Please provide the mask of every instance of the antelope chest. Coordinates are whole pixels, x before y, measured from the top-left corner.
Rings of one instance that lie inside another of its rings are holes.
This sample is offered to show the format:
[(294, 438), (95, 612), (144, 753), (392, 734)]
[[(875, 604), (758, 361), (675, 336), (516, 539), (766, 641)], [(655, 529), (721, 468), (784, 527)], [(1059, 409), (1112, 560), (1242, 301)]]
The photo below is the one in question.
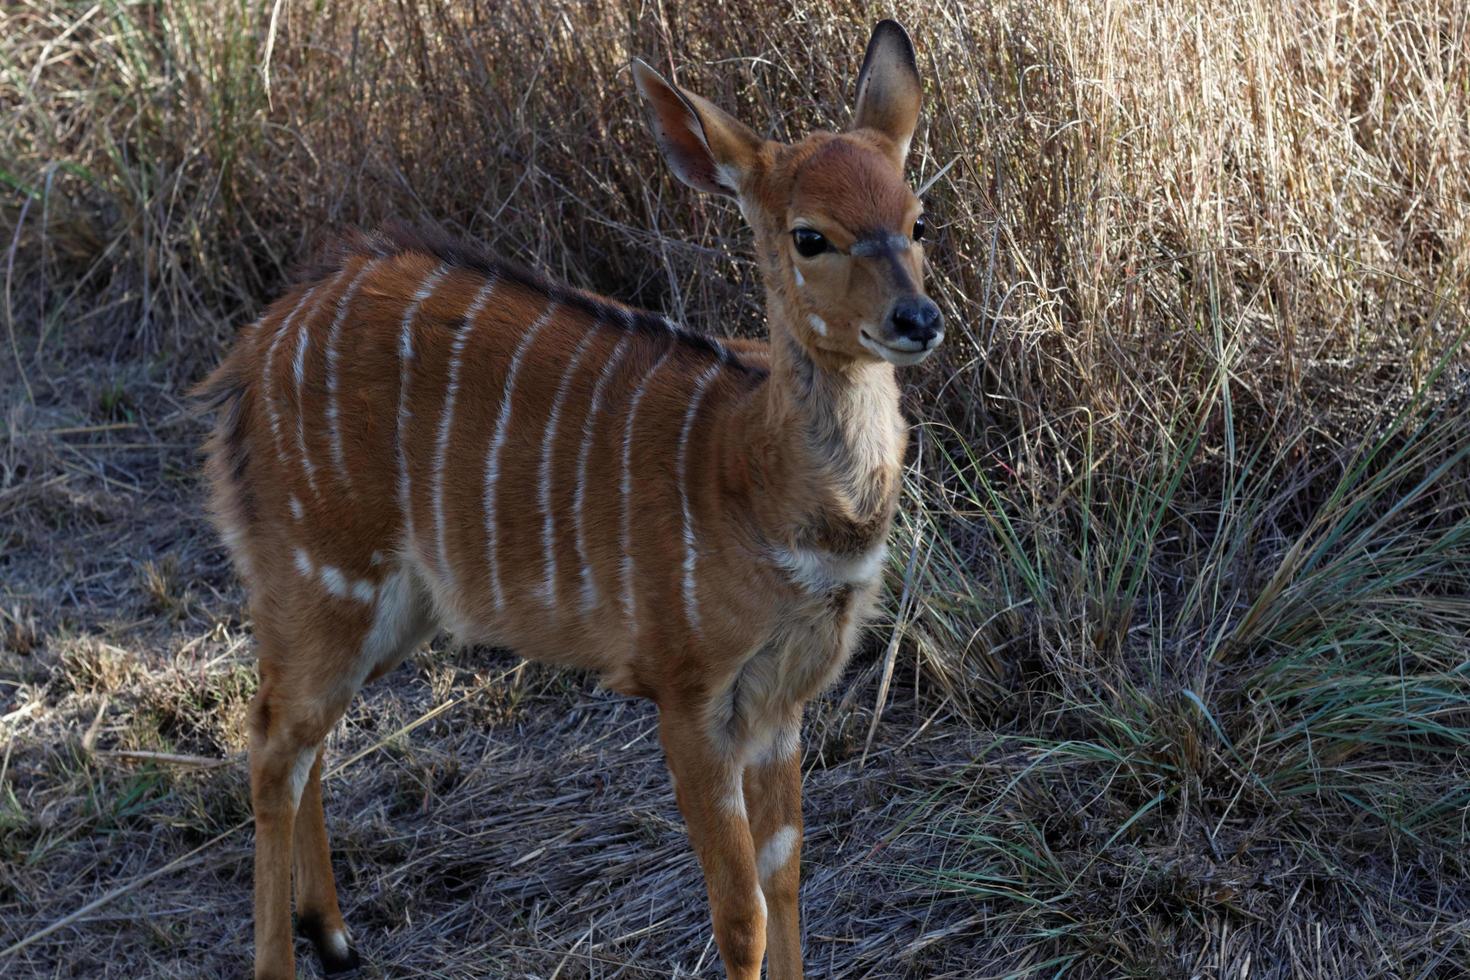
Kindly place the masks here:
[(834, 681), (850, 655), (856, 633), (872, 613), (888, 551), (885, 540), (880, 539), (862, 551), (843, 554), (815, 548), (794, 549), (783, 566), (797, 591), (791, 610), (790, 627), (782, 664), (786, 693), (799, 702), (807, 700)]
[(758, 757), (775, 750), (794, 736), (803, 704), (835, 680), (851, 653), (856, 631), (870, 615), (888, 549), (881, 541), (860, 553), (840, 554), (809, 548), (783, 550), (772, 557), (776, 568), (792, 587), (780, 600), (773, 628), (753, 646), (725, 687), (711, 701), (711, 728), (743, 756)]
[(856, 589), (877, 584), (888, 552), (886, 541), (881, 538), (864, 550), (845, 553), (834, 552), (818, 546), (786, 548), (777, 549), (774, 554), (775, 564), (801, 593), (812, 598), (828, 596), (844, 588)]

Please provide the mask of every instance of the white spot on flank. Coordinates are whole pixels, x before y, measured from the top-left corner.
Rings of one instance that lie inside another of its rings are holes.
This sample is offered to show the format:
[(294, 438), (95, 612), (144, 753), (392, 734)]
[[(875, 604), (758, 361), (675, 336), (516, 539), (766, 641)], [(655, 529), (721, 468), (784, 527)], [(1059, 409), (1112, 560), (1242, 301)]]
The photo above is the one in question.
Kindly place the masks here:
[(369, 605), (373, 603), (376, 592), (375, 586), (370, 581), (363, 579), (354, 580), (341, 570), (332, 565), (323, 565), (319, 571), (324, 585), (330, 594), (340, 599), (351, 599)]
[(762, 847), (757, 858), (758, 879), (763, 883), (767, 882), (788, 863), (791, 857), (799, 835), (796, 826), (787, 825), (782, 827), (770, 836)]
[(581, 567), (583, 609), (588, 609), (596, 603), (596, 587), (588, 557), (585, 526), (583, 516), (589, 458), (595, 434), (595, 416), (602, 407), (609, 384), (626, 352), (629, 338), (623, 335), (604, 365), (594, 388), (591, 403), (583, 424), (582, 441), (578, 456), (578, 465), (573, 510), (574, 514), (576, 550)]
[(634, 571), (634, 559), (632, 553), (632, 472), (631, 463), (633, 440), (638, 407), (654, 376), (673, 348), (666, 348), (650, 368), (629, 403), (622, 448), (621, 511), (622, 591), (621, 602), (631, 630), (635, 629), (634, 624), (635, 599), (633, 593)]
[(447, 465), (448, 447), (457, 396), (463, 351), (475, 327), (476, 321), (493, 292), (498, 280), (492, 277), (478, 291), (464, 315), (464, 322), (452, 345), (447, 384), (442, 407), (436, 448), (433, 493), (436, 543), (440, 574), (452, 594), (455, 587), (454, 575), (448, 558), (445, 525), (444, 482)]
[(324, 585), (329, 593), (338, 598), (347, 598), (351, 594), (347, 580), (341, 570), (332, 565), (323, 565), (319, 571)]
[(827, 336), (828, 330), (827, 325), (824, 320), (812, 313), (809, 317), (809, 322), (813, 330), (820, 336)]
[(597, 326), (595, 321), (581, 339), (561, 378), (551, 409), (543, 440), (539, 479), (539, 497), (543, 518), (543, 552), (545, 556), (545, 569), (543, 593), (548, 603), (554, 603), (556, 596), (557, 564), (555, 550), (555, 517), (551, 502), (551, 488), (554, 444), (562, 410), (570, 391), (572, 381), (595, 333)]
[(487, 538), (486, 551), (495, 610), (501, 610), (505, 604), (498, 559), (498, 534), (496, 501), (499, 473), (499, 457), (507, 436), (512, 409), (515, 385), (524, 356), (539, 332), (554, 316), (558, 305), (554, 302), (549, 304), (543, 312), (521, 337), (513, 355), (507, 374), (502, 399), (494, 433), (487, 455), (484, 482), (484, 507)]
[(293, 809), (298, 806), (316, 759), (317, 749), (316, 746), (300, 749), (292, 767), (289, 778), (289, 786)]
[(685, 554), (683, 566), (683, 596), (687, 620), (693, 632), (699, 632), (700, 622), (697, 595), (696, 568), (697, 555), (692, 513), (690, 508), (688, 482), (688, 442), (708, 385), (719, 372), (722, 365), (715, 363), (697, 378), (680, 434), (676, 466), (676, 474), (682, 511)]
[(329, 328), (326, 344), (326, 381), (328, 398), (326, 412), (328, 423), (331, 455), (338, 478), (352, 492), (351, 480), (347, 469), (339, 422), (339, 362), (338, 339), (351, 304), (365, 277), (377, 265), (377, 260), (371, 260), (364, 263), (338, 301), (336, 314)]
[(406, 308), (401, 321), (399, 350), (400, 362), (400, 381), (397, 420), (397, 452), (399, 509), (403, 519), (405, 547), (411, 547), (414, 536), (410, 490), (410, 476), (405, 443), (408, 424), (412, 417), (409, 395), (414, 353), (412, 327), (422, 305), (431, 295), (449, 271), (449, 267), (442, 262), (422, 283)]
[(293, 561), (297, 572), (307, 579), (319, 574), (324, 587), (332, 596), (343, 599), (352, 598), (370, 604), (374, 596), (374, 588), (371, 583), (363, 580), (352, 581), (337, 567), (325, 564), (317, 568), (305, 549), (295, 548), (293, 555)]
[(293, 517), (296, 521), (302, 521), (304, 514), (304, 510), (300, 500), (294, 494), (289, 497), (288, 503)]

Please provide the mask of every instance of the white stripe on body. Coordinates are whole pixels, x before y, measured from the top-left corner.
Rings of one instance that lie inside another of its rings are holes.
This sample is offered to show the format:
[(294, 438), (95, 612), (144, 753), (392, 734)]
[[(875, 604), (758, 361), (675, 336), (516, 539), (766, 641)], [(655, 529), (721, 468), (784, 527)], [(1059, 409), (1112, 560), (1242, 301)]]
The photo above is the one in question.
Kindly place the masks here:
[(692, 631), (698, 633), (700, 625), (696, 581), (696, 563), (697, 557), (692, 514), (690, 508), (687, 476), (688, 468), (688, 444), (698, 411), (709, 384), (720, 371), (722, 364), (717, 362), (708, 368), (697, 378), (680, 434), (676, 470), (682, 510), (685, 553), (683, 568), (683, 595), (687, 620)]
[(604, 366), (595, 385), (590, 407), (583, 425), (582, 440), (579, 453), (574, 503), (575, 541), (581, 569), (583, 610), (589, 609), (597, 602), (596, 587), (587, 553), (586, 530), (583, 514), (586, 491), (588, 460), (595, 435), (595, 416), (601, 408), (610, 382), (628, 349), (629, 337), (625, 334), (619, 341)]
[(333, 277), (327, 290), (313, 306), (312, 315), (307, 318), (299, 332), (299, 338), (294, 358), (293, 369), (298, 411), (297, 416), (296, 437), (302, 465), (313, 499), (320, 503), (321, 497), (316, 478), (316, 467), (310, 457), (306, 439), (304, 390), (305, 386), (305, 361), (310, 342), (310, 332), (307, 326), (330, 290), (338, 287), (346, 273), (344, 269)]
[(339, 363), (338, 340), (352, 301), (366, 276), (377, 264), (377, 259), (365, 262), (338, 301), (336, 314), (329, 328), (326, 344), (326, 378), (328, 397), (326, 415), (328, 423), (332, 461), (338, 478), (351, 495), (356, 495), (346, 465), (339, 420), (340, 412), (338, 393), (339, 385)]
[(433, 494), (436, 543), (440, 575), (452, 595), (455, 588), (454, 574), (448, 558), (445, 522), (444, 483), (447, 466), (448, 446), (457, 396), (463, 351), (474, 329), (478, 317), (489, 300), (498, 282), (498, 277), (492, 277), (479, 290), (466, 311), (462, 328), (453, 341), (436, 447)]
[(409, 469), (405, 444), (407, 426), (413, 415), (409, 405), (409, 390), (412, 362), (415, 356), (412, 333), (413, 324), (423, 304), (432, 294), (448, 273), (449, 265), (441, 263), (422, 283), (405, 310), (401, 323), (399, 351), (400, 361), (400, 384), (397, 420), (397, 476), (399, 507), (403, 522), (403, 543), (405, 551), (413, 547), (414, 529), (411, 504)]
[(286, 453), (281, 430), (282, 420), (272, 391), (273, 383), (273, 364), (279, 347), (300, 312), (317, 291), (320, 284), (305, 291), (279, 327), (267, 351), (262, 371), (262, 384), (268, 417), (279, 462), (284, 466), (286, 462)]
[(545, 557), (544, 597), (549, 604), (555, 602), (557, 567), (555, 548), (555, 517), (551, 502), (551, 485), (554, 443), (562, 409), (570, 392), (571, 384), (597, 330), (598, 322), (594, 321), (582, 337), (561, 378), (552, 406), (543, 441), (539, 483), (540, 501), (543, 517), (543, 548)]
[(621, 520), (622, 582), (623, 588), (621, 602), (631, 632), (636, 630), (634, 613), (636, 606), (633, 593), (634, 561), (632, 554), (632, 482), (631, 463), (632, 447), (638, 406), (649, 388), (649, 384), (658, 370), (675, 347), (671, 345), (663, 350), (645, 375), (642, 382), (630, 401), (624, 435), (622, 458), (621, 500), (622, 504)]
[(504, 391), (493, 437), (487, 455), (484, 482), (484, 506), (487, 537), (486, 552), (494, 606), (497, 612), (504, 608), (504, 598), (498, 559), (498, 534), (496, 501), (499, 473), (499, 457), (507, 436), (516, 380), (525, 355), (538, 333), (554, 317), (558, 304), (552, 301), (521, 337), (513, 355), (507, 374)]

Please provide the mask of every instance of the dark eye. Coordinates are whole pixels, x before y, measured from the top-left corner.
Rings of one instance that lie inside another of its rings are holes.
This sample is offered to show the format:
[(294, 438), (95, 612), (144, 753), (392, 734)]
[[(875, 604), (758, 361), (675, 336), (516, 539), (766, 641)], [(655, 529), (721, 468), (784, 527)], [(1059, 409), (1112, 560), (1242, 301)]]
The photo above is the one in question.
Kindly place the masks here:
[(911, 239), (916, 242), (923, 239), (927, 229), (925, 217), (921, 216), (916, 219), (911, 235)]
[(814, 257), (828, 250), (829, 244), (827, 240), (823, 235), (811, 228), (798, 228), (793, 231), (793, 238), (796, 250), (803, 257), (809, 258)]

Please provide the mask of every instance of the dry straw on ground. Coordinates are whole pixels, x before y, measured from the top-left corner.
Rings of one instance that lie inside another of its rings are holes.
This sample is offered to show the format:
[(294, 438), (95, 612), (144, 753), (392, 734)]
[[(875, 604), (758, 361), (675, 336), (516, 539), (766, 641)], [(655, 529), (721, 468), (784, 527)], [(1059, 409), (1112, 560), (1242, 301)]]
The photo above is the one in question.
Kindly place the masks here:
[[(1470, 309), (1470, 8), (1456, 0), (1151, 3), (1082, 2), (901, 6), (932, 87), (912, 166), (937, 232), (931, 282), (952, 328), (943, 359), (907, 376), (907, 411), (921, 426), (883, 621), (842, 685), (809, 717), (807, 947), (814, 976), (1453, 976), (1470, 962), (1466, 813), (1470, 802), (1470, 377), (1460, 345)], [(638, 53), (777, 138), (842, 123), (865, 33), (888, 8), (832, 3), (282, 2), (18, 0), (0, 8), (0, 411), (0, 948), (27, 939), (98, 897), (199, 852), (0, 961), (5, 975), (236, 976), (248, 941), (249, 831), (239, 719), (254, 684), (240, 591), (199, 515), (197, 421), (180, 397), (330, 228), (393, 216), (438, 221), (563, 278), (722, 332), (759, 332), (759, 288), (734, 209), (678, 188), (659, 165), (630, 90), (626, 60)], [(651, 709), (490, 651), (441, 651), (416, 658), (363, 700), (328, 748), (345, 766), (326, 790), (345, 910), (375, 968), (391, 976), (665, 976), (715, 973), (696, 876), (656, 754)]]

